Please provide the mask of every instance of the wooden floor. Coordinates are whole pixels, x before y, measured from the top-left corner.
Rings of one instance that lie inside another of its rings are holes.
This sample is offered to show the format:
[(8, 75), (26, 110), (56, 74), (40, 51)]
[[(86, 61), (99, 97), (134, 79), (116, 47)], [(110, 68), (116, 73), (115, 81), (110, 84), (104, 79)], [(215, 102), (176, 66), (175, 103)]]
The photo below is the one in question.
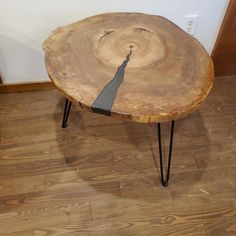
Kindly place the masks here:
[[(155, 126), (126, 122), (90, 113), (73, 107), (69, 119), (68, 129), (61, 129), (60, 125), (63, 111), (64, 100), (56, 90), (0, 95), (0, 123), (1, 127), (0, 166), (0, 236), (56, 236), (109, 236), (113, 235), (126, 236), (146, 236), (193, 235), (236, 236), (236, 212), (235, 208), (236, 198), (236, 78), (222, 78), (216, 80), (212, 93), (200, 110), (187, 118), (177, 121), (174, 140), (172, 171), (169, 188), (163, 188), (159, 181), (159, 167)], [(169, 127), (165, 125), (165, 144), (169, 144), (167, 140)]]

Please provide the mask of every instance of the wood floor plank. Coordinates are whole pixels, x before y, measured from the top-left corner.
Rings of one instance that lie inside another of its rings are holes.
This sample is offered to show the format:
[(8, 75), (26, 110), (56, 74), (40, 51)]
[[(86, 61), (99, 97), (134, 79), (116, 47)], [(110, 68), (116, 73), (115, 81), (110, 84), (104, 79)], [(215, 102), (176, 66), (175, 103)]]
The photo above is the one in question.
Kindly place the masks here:
[(34, 236), (34, 234), (33, 230), (28, 230), (24, 231), (21, 231), (4, 234), (1, 234), (0, 236)]
[(206, 236), (206, 233), (202, 225), (184, 224), (185, 225), (171, 226), (166, 227), (152, 226), (145, 227), (134, 229), (130, 229), (110, 230), (106, 230), (95, 232), (93, 232), (89, 233), (89, 236), (106, 236), (110, 235), (115, 236), (121, 236), (119, 235), (126, 236), (144, 236), (142, 235), (149, 236), (157, 235), (164, 236), (170, 236), (168, 235), (175, 236), (183, 235), (192, 236)]
[(39, 210), (39, 211), (32, 209), (31, 210), (25, 211), (17, 211), (17, 210), (6, 213), (0, 214), (0, 233), (8, 233), (13, 232), (22, 231), (34, 228), (34, 227), (38, 227), (51, 225), (60, 224), (68, 224), (69, 220), (67, 215), (64, 211), (60, 210), (44, 209)]
[[(225, 201), (226, 200), (230, 202), (235, 201), (236, 191), (235, 181), (232, 178), (235, 172), (235, 167), (233, 166), (231, 167), (226, 167), (209, 169), (206, 171), (203, 170), (173, 174), (172, 179), (172, 183), (169, 187), (169, 190), (176, 206), (185, 206), (195, 204), (203, 205), (208, 204), (215, 202)], [(178, 187), (175, 186), (178, 185)]]
[(146, 201), (143, 199), (139, 198), (139, 200), (130, 198), (124, 198), (120, 199), (118, 198), (114, 199), (113, 197), (106, 197), (106, 199), (100, 199), (92, 200), (91, 203), (91, 207), (92, 219), (94, 220), (109, 219), (126, 216), (138, 215), (142, 216), (147, 215), (153, 211), (149, 209), (155, 209), (157, 213), (158, 212), (164, 208), (167, 210), (169, 210), (173, 209), (173, 203), (170, 199), (168, 193), (158, 193), (160, 194), (153, 195), (152, 201), (151, 199), (150, 202)]
[(4, 179), (0, 180), (0, 197), (12, 195), (15, 195), (27, 193), (40, 192), (44, 191), (45, 187), (45, 176), (41, 175), (37, 175), (39, 176), (34, 176), (30, 178), (25, 177), (19, 178), (12, 178)]
[(49, 190), (55, 194), (60, 193), (61, 195), (62, 196), (68, 193), (69, 194), (77, 196), (78, 199), (82, 199), (87, 200), (93, 199), (99, 196), (101, 194), (99, 193), (111, 194), (115, 195), (120, 196), (120, 185), (119, 181), (115, 180), (107, 181), (95, 181), (88, 183), (87, 181), (80, 178), (78, 172), (67, 172), (63, 173), (59, 173), (51, 175), (46, 176), (46, 189), (49, 193)]
[(34, 230), (34, 235), (32, 236), (59, 236), (57, 235), (64, 236), (89, 236), (87, 232), (79, 232), (75, 229), (76, 230), (71, 229), (67, 229), (59, 226), (57, 227), (45, 227), (38, 229)]
[(233, 219), (227, 219), (217, 220), (209, 224), (204, 227), (207, 234), (207, 235), (212, 236), (223, 236), (221, 235), (228, 236), (232, 236), (236, 235), (236, 220), (235, 218)]
[[(145, 230), (144, 232), (148, 231), (153, 230), (159, 235), (178, 235), (182, 235), (181, 232), (189, 232), (189, 235), (195, 235), (193, 234), (197, 227), (200, 235), (204, 235), (204, 227), (208, 228), (207, 227), (216, 221), (230, 222), (234, 219), (235, 215), (235, 209), (232, 209), (230, 205), (226, 206), (212, 207), (212, 206), (199, 209), (197, 208), (189, 210), (190, 209), (184, 209), (179, 208), (170, 214), (166, 208), (166, 212), (158, 213), (156, 208), (153, 210), (149, 209), (149, 215), (142, 214), (144, 215), (124, 215), (120, 217), (102, 219), (98, 220), (94, 220), (90, 223), (84, 222), (80, 224), (76, 225), (69, 225), (65, 228), (72, 230), (76, 230), (79, 232), (89, 232), (90, 235), (100, 234), (101, 235), (119, 235), (114, 232), (125, 232), (124, 235), (136, 235), (135, 232)], [(194, 231), (191, 230), (195, 227)]]

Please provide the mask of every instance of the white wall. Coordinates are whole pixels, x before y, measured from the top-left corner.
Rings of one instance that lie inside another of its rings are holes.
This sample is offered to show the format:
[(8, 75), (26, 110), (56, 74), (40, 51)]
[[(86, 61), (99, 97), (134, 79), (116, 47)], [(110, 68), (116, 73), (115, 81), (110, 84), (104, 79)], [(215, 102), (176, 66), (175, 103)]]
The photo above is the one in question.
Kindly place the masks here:
[(185, 24), (184, 16), (190, 14), (197, 14), (200, 16), (195, 34), (195, 37), (199, 39), (208, 51), (210, 53), (212, 49), (229, 0), (140, 0), (48, 0), (0, 0), (0, 73), (4, 83), (9, 83), (44, 80), (48, 79), (44, 66), (43, 52), (41, 48), (42, 43), (52, 30), (59, 26), (64, 25), (91, 15), (104, 12), (117, 11), (134, 11), (161, 15), (167, 17), (178, 25), (183, 28)]

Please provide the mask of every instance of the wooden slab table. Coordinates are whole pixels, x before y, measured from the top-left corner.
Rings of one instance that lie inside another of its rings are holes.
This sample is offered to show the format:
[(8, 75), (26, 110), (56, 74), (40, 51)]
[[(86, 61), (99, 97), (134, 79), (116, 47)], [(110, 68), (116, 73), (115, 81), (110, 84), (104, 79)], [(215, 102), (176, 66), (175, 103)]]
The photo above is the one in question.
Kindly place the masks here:
[[(199, 42), (176, 25), (163, 17), (136, 13), (108, 13), (90, 17), (67, 26), (58, 28), (44, 43), (45, 58), (46, 68), (49, 76), (56, 86), (66, 96), (66, 101), (62, 127), (66, 127), (69, 113), (72, 102), (87, 110), (109, 116), (144, 123), (157, 123), (159, 146), (161, 181), (163, 186), (168, 186), (170, 171), (172, 146), (175, 120), (186, 116), (195, 111), (208, 95), (213, 83), (214, 74), (212, 61), (207, 52)], [(161, 138), (161, 122), (172, 122), (171, 128), (169, 152), (166, 174), (164, 177)]]

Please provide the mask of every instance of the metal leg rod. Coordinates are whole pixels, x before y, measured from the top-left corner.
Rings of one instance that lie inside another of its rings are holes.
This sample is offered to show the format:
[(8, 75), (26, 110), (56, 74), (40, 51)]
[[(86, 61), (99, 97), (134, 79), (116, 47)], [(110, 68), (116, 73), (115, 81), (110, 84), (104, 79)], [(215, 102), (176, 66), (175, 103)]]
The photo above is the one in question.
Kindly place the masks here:
[(167, 187), (168, 185), (170, 174), (171, 163), (172, 151), (173, 141), (174, 127), (175, 121), (172, 121), (171, 128), (170, 140), (169, 147), (168, 163), (167, 164), (166, 177), (164, 177), (163, 159), (162, 150), (161, 133), (161, 125), (162, 124), (158, 123), (158, 134), (159, 150), (160, 164), (160, 168), (161, 182), (164, 187)]
[(65, 103), (64, 113), (63, 115), (62, 128), (66, 128), (67, 126), (68, 117), (69, 115), (72, 102), (70, 101), (66, 98)]

